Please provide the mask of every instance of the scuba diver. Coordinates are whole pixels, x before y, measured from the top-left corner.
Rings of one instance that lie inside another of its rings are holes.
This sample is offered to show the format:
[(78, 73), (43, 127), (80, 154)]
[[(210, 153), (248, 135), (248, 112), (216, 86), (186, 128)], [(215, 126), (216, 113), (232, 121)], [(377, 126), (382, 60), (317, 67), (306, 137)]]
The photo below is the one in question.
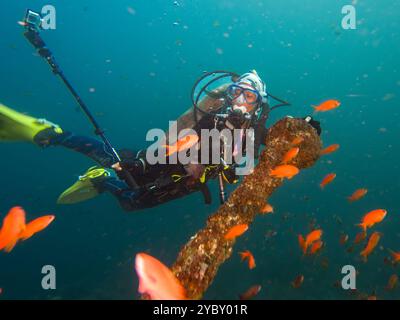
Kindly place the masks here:
[[(98, 165), (90, 168), (69, 188), (62, 193), (58, 199), (58, 204), (73, 204), (93, 198), (102, 193), (108, 192), (115, 196), (124, 210), (133, 211), (152, 207), (197, 192), (202, 192), (206, 204), (211, 203), (211, 195), (206, 183), (212, 179), (219, 179), (220, 187), (220, 201), (224, 202), (223, 187), (225, 183), (235, 183), (239, 180), (235, 172), (236, 164), (225, 164), (222, 159), (220, 165), (212, 164), (191, 163), (187, 165), (177, 164), (149, 164), (146, 158), (146, 150), (135, 151), (126, 149), (118, 151), (120, 159), (116, 158), (109, 146), (102, 141), (86, 136), (80, 136), (65, 130), (58, 125), (43, 119), (38, 119), (18, 112), (0, 104), (0, 141), (25, 141), (33, 143), (42, 148), (60, 146), (81, 153), (95, 161)], [(265, 144), (267, 129), (265, 125), (270, 111), (276, 107), (289, 104), (267, 93), (266, 86), (255, 70), (240, 76), (234, 73), (217, 71), (205, 74), (195, 85), (192, 92), (193, 107), (177, 120), (178, 129), (191, 128), (200, 136), (201, 129), (254, 129), (254, 154), (256, 158), (261, 145)], [(139, 187), (133, 188), (128, 185), (121, 173), (123, 169), (129, 171)], [(303, 119), (315, 128), (320, 135), (321, 131), (319, 122), (308, 116)], [(212, 80), (207, 82), (195, 96), (197, 85), (211, 76)], [(271, 108), (268, 102), (272, 98), (284, 103)], [(217, 88), (209, 90), (211, 84), (218, 84)], [(112, 174), (110, 168), (115, 171), (116, 175)], [(228, 76), (229, 81), (223, 81)]]

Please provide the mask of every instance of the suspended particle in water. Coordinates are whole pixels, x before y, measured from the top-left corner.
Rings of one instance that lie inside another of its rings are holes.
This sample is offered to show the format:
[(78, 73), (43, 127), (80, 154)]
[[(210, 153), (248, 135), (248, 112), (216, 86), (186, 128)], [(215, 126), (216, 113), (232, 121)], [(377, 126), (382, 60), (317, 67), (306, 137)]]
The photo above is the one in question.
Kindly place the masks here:
[(388, 101), (394, 98), (395, 98), (395, 94), (391, 93), (387, 93), (382, 99), (382, 101)]
[(222, 55), (223, 53), (223, 49), (219, 48), (216, 49), (217, 54)]
[(127, 7), (127, 12), (132, 15), (135, 15), (136, 14), (136, 10), (131, 7)]

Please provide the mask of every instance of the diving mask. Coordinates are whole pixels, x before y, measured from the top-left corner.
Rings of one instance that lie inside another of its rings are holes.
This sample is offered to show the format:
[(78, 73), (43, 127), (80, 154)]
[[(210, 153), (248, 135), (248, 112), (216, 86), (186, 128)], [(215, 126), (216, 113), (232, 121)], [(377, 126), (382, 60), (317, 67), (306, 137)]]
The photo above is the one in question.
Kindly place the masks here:
[(257, 103), (260, 99), (260, 95), (257, 90), (252, 89), (243, 87), (238, 84), (231, 84), (227, 89), (227, 93), (228, 97), (232, 100), (236, 100), (242, 96), (245, 99), (240, 102), (244, 102), (252, 105)]

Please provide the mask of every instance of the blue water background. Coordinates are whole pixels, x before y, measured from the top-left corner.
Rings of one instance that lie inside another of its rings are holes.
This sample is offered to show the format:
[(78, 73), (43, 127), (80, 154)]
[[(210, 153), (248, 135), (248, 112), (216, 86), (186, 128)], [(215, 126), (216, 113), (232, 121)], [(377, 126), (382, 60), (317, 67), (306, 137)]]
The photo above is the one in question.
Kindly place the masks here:
[[(357, 283), (359, 291), (368, 294), (376, 293), (381, 298), (399, 298), (399, 291), (387, 292), (384, 288), (390, 275), (399, 271), (383, 264), (389, 248), (400, 250), (399, 158), (400, 138), (399, 96), (400, 80), (399, 69), (400, 37), (399, 28), (400, 2), (387, 0), (356, 0), (358, 25), (356, 30), (343, 30), (341, 8), (352, 1), (323, 0), (248, 1), (226, 0), (179, 0), (180, 7), (168, 0), (3, 1), (0, 37), (1, 102), (11, 107), (37, 117), (44, 117), (74, 132), (90, 135), (94, 132), (65, 88), (28, 44), (17, 21), (22, 19), (26, 8), (38, 10), (45, 4), (53, 4), (57, 10), (57, 28), (41, 33), (60, 65), (105, 129), (111, 141), (118, 147), (140, 148), (146, 145), (145, 136), (150, 128), (164, 128), (190, 106), (190, 91), (195, 80), (205, 71), (223, 69), (243, 73), (255, 68), (265, 81), (270, 92), (291, 102), (293, 106), (275, 111), (268, 122), (268, 127), (285, 115), (302, 116), (312, 113), (311, 106), (331, 98), (339, 99), (343, 105), (335, 111), (316, 115), (323, 128), (322, 138), (325, 145), (340, 143), (339, 151), (323, 158), (315, 165), (281, 187), (269, 200), (276, 210), (274, 215), (258, 218), (246, 234), (237, 241), (232, 258), (222, 266), (217, 277), (205, 295), (205, 299), (237, 299), (239, 294), (255, 283), (263, 286), (257, 299), (357, 299), (333, 284), (341, 278), (341, 266), (352, 263), (359, 272)], [(0, 211), (3, 217), (12, 206), (19, 205), (25, 208), (29, 219), (53, 212), (57, 218), (48, 229), (16, 247), (11, 254), (0, 253), (0, 286), (3, 290), (2, 299), (137, 299), (137, 279), (133, 266), (135, 253), (145, 251), (171, 266), (180, 249), (218, 207), (217, 188), (213, 182), (214, 204), (205, 207), (200, 193), (146, 211), (130, 213), (123, 212), (111, 195), (103, 195), (93, 200), (72, 206), (57, 206), (55, 202), (59, 194), (76, 180), (94, 162), (79, 155), (60, 148), (41, 149), (28, 143), (0, 145), (1, 184)], [(348, 233), (352, 239), (359, 230), (354, 226), (367, 211), (385, 207), (388, 217), (374, 229), (384, 233), (380, 245), (365, 265), (359, 258), (359, 246), (351, 255), (339, 243), (340, 232)], [(297, 243), (297, 233), (305, 234), (312, 218), (324, 229), (325, 250), (316, 258), (302, 258)], [(47, 263), (57, 268), (57, 291), (46, 291), (41, 288), (41, 267)], [(251, 271), (240, 260), (238, 251), (252, 250), (258, 267)], [(350, 205), (345, 198), (361, 186), (370, 190), (364, 199)], [(322, 192), (318, 186), (323, 176), (331, 172), (337, 173), (337, 179)], [(299, 274), (305, 274), (303, 288), (294, 290), (289, 283)], [(277, 231), (276, 237), (265, 239), (268, 230)], [(328, 269), (320, 267), (324, 258), (329, 260)]]

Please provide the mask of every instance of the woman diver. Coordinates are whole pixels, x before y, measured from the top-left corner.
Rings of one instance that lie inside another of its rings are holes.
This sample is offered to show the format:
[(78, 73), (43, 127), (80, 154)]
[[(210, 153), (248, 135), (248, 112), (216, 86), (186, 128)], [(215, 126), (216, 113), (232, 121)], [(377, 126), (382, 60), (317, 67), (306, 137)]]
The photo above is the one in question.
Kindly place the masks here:
[[(176, 164), (149, 164), (146, 160), (146, 150), (135, 152), (128, 150), (119, 150), (120, 159), (118, 159), (108, 145), (101, 141), (90, 137), (80, 136), (64, 130), (59, 126), (43, 119), (38, 119), (25, 115), (0, 104), (0, 141), (27, 141), (44, 148), (52, 146), (61, 146), (81, 153), (97, 162), (98, 166), (91, 167), (69, 188), (62, 193), (58, 199), (58, 204), (72, 204), (92, 198), (101, 193), (108, 192), (114, 195), (125, 210), (134, 211), (155, 206), (184, 196), (199, 191), (203, 194), (206, 203), (211, 203), (211, 196), (207, 186), (207, 180), (219, 178), (221, 189), (224, 183), (235, 183), (238, 178), (235, 173), (236, 163), (215, 165), (193, 163), (188, 165)], [(267, 132), (265, 123), (271, 110), (287, 103), (267, 93), (266, 85), (254, 70), (240, 76), (230, 72), (216, 71), (205, 74), (195, 85), (192, 94), (193, 108), (178, 119), (178, 129), (191, 128), (200, 136), (201, 129), (254, 129), (254, 154), (257, 158), (260, 146), (265, 143)], [(122, 170), (127, 170), (134, 178), (139, 187), (133, 189), (125, 180)], [(320, 135), (321, 130), (319, 122), (308, 116), (304, 120), (314, 127)], [(209, 79), (210, 76), (212, 80), (206, 83), (195, 96), (195, 90), (201, 82)], [(270, 98), (280, 101), (280, 105), (270, 108), (268, 102)], [(211, 84), (219, 83), (224, 82), (213, 90), (207, 90)], [(113, 177), (109, 169), (113, 169), (118, 174)], [(221, 79), (230, 78), (227, 82)]]

